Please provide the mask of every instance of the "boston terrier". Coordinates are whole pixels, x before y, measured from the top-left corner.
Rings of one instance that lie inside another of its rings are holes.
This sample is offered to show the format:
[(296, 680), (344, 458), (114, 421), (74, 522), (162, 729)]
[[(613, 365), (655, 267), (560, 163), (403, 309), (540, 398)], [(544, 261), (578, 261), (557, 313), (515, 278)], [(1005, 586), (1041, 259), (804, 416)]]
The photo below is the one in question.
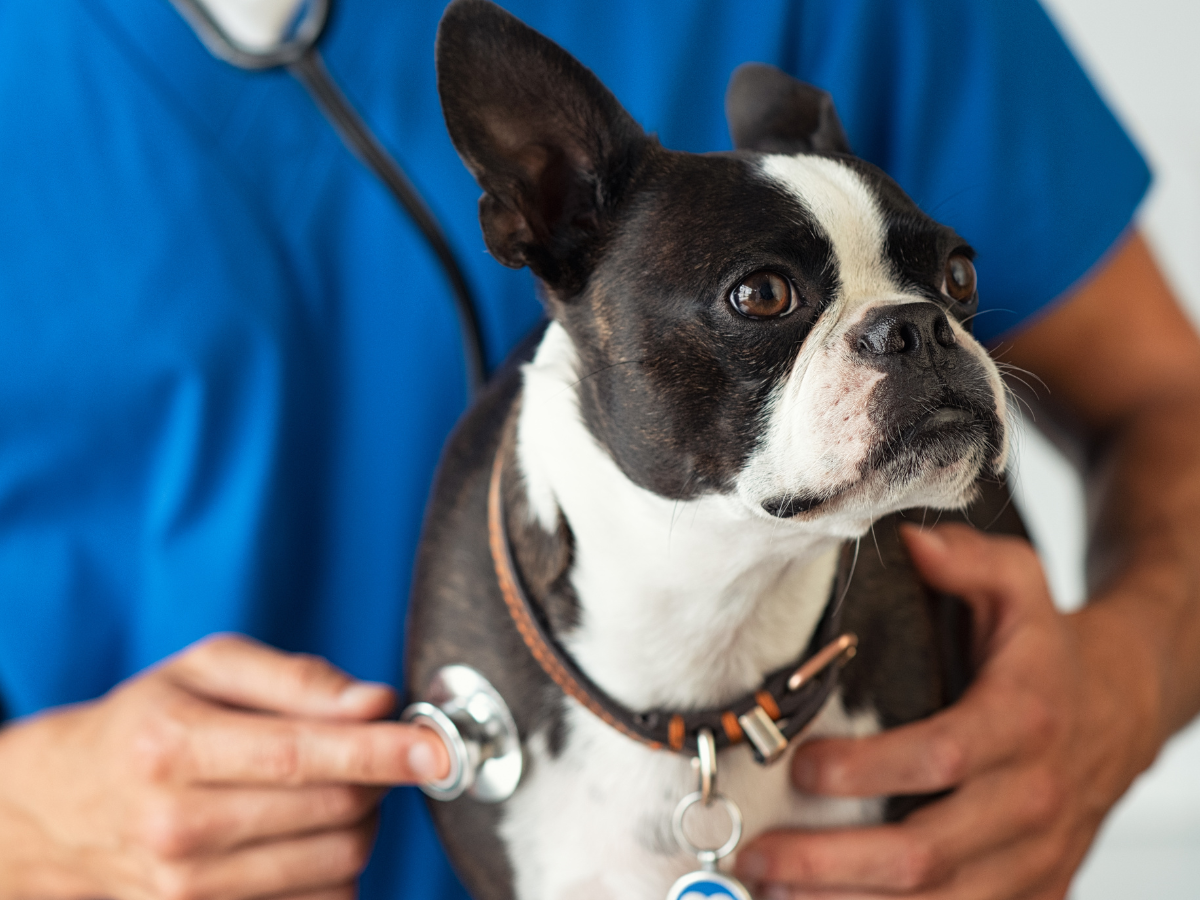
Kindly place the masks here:
[[(904, 814), (907, 798), (821, 799), (802, 795), (790, 786), (788, 759), (798, 736), (866, 735), (931, 713), (954, 699), (967, 677), (961, 608), (921, 588), (896, 536), (896, 513), (908, 509), (967, 510), (978, 523), (983, 505), (1001, 509), (1008, 437), (1006, 394), (996, 367), (969, 330), (978, 302), (972, 250), (955, 231), (928, 218), (881, 170), (853, 156), (829, 96), (766, 65), (743, 65), (729, 84), (727, 110), (736, 151), (701, 155), (669, 151), (638, 125), (594, 75), (568, 53), (486, 0), (455, 0), (444, 14), (437, 40), (438, 85), (450, 136), (481, 188), (480, 219), (489, 252), (503, 265), (533, 269), (550, 321), (515, 356), (460, 423), (441, 463), (419, 555), (409, 630), (407, 684), (418, 693), (442, 665), (466, 664), (484, 675), (507, 702), (521, 736), (524, 771), (510, 799), (489, 805), (468, 797), (431, 805), (441, 837), (467, 888), (478, 898), (658, 900), (698, 862), (678, 838), (680, 801), (702, 788), (695, 757), (719, 760), (719, 792), (741, 810), (745, 840), (769, 828), (872, 823)], [(721, 842), (733, 827), (699, 810), (685, 843)]]

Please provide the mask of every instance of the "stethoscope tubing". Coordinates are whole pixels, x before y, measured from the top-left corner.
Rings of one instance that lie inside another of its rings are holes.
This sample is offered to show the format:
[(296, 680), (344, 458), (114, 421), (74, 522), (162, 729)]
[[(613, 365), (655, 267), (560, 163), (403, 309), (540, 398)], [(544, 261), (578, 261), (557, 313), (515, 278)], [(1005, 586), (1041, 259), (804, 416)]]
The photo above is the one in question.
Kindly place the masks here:
[(349, 103), (329, 73), (315, 47), (286, 67), (304, 86), (345, 143), (379, 178), (417, 226), (436, 257), (451, 287), (460, 327), (469, 391), (475, 397), (487, 380), (486, 360), (477, 308), (465, 276), (437, 220), (393, 156), (388, 153)]
[(418, 228), (436, 258), (450, 287), (459, 323), (469, 395), (477, 396), (486, 382), (488, 373), (478, 309), (465, 274), (437, 219), (401, 167), (351, 105), (327, 69), (316, 46), (329, 15), (330, 0), (312, 0), (299, 29), (293, 37), (268, 51), (260, 52), (243, 47), (231, 38), (198, 0), (172, 0), (212, 54), (241, 69), (259, 71), (283, 67), (302, 84), (345, 144), (380, 180)]

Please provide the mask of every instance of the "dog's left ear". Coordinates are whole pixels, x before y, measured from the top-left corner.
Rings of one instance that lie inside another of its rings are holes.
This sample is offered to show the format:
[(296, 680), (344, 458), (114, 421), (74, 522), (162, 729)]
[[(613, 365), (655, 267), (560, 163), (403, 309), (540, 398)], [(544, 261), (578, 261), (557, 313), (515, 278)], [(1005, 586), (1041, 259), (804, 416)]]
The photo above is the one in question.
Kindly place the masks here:
[(487, 247), (499, 261), (515, 269), (527, 265), (551, 287), (566, 295), (579, 289), (585, 279), (589, 245), (602, 236), (606, 217), (620, 200), (625, 187), (650, 139), (599, 80), (571, 55), (494, 4), (481, 0), (455, 0), (446, 10), (439, 28), (436, 49), (438, 88), (449, 132), (458, 152), (485, 192), (480, 202), (480, 218)]
[(726, 113), (735, 147), (771, 153), (833, 153), (848, 154), (852, 152), (830, 96), (827, 92), (798, 80), (772, 66), (748, 62), (738, 67), (731, 77), (726, 96)]

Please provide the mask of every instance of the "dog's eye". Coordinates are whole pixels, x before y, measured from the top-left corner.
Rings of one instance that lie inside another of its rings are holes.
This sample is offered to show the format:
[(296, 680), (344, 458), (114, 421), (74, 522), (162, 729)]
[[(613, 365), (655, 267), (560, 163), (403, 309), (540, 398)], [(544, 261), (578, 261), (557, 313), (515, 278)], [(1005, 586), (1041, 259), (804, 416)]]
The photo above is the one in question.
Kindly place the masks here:
[(976, 290), (976, 274), (974, 266), (968, 257), (960, 253), (950, 255), (945, 270), (945, 291), (958, 302), (969, 302), (974, 295)]
[(772, 271), (762, 270), (745, 277), (731, 292), (729, 298), (732, 305), (742, 315), (752, 319), (773, 318), (786, 315), (794, 310), (797, 305), (795, 293), (789, 280), (781, 275)]

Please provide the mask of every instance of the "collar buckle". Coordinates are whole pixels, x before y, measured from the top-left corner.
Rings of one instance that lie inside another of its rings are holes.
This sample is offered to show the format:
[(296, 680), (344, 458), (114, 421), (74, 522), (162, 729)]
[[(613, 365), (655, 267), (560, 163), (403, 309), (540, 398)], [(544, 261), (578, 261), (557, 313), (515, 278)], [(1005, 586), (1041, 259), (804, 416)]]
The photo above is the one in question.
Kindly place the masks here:
[[(789, 741), (773, 717), (765, 708), (761, 702), (737, 718), (738, 722), (752, 747), (757, 761), (763, 764), (773, 763), (786, 751)], [(787, 680), (787, 690), (794, 692), (812, 681), (831, 666), (841, 666), (856, 655), (858, 642), (857, 635), (847, 632), (832, 641), (797, 668)], [(777, 720), (786, 726), (785, 718)]]
[(748, 712), (738, 717), (738, 723), (754, 751), (756, 759), (764, 765), (775, 761), (786, 751), (789, 742), (774, 721), (761, 705), (756, 705)]

